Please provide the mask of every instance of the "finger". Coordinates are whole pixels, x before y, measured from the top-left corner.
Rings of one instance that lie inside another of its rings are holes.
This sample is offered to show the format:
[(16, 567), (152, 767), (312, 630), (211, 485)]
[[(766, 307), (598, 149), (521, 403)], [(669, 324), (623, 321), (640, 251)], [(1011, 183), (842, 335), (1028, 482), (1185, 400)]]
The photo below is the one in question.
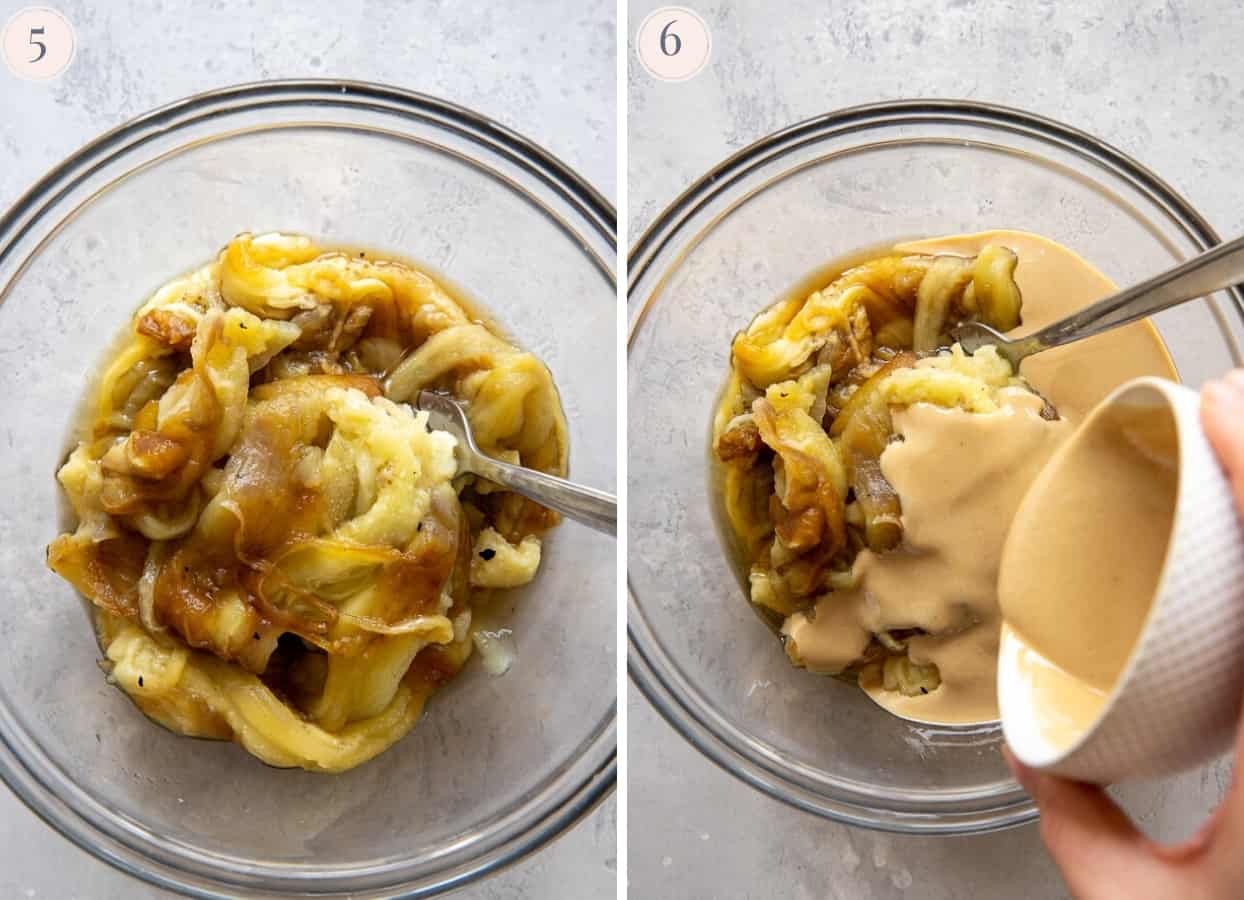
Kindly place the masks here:
[[(1236, 369), (1221, 380), (1208, 383), (1202, 388), (1201, 417), (1204, 430), (1230, 480), (1237, 508), (1244, 516), (1244, 370)], [(1235, 751), (1233, 783), (1213, 817), (1208, 834), (1212, 843), (1210, 854), (1220, 864), (1225, 861), (1235, 862), (1234, 869), (1242, 866), (1236, 859), (1236, 850), (1244, 840), (1244, 787), (1239, 774), (1244, 771), (1244, 731), (1240, 732)]]
[(1041, 814), (1040, 824), (1042, 839), (1072, 892), (1078, 898), (1117, 897), (1146, 898), (1160, 895), (1153, 892), (1155, 887), (1169, 885), (1170, 875), (1154, 852), (1152, 843), (1133, 826), (1127, 817), (1102, 788), (1049, 775), (1026, 767), (1004, 749), (1004, 754), (1021, 786), (1033, 797)]
[(1244, 843), (1244, 756), (1244, 725), (1239, 732), (1234, 753), (1232, 783), (1221, 803), (1214, 813), (1209, 827), (1210, 855), (1218, 869), (1231, 872), (1240, 878), (1244, 878), (1244, 860), (1238, 850)]
[(1230, 481), (1237, 508), (1244, 515), (1244, 370), (1236, 369), (1221, 380), (1209, 382), (1201, 390), (1201, 421), (1207, 437)]
[(1021, 785), (1033, 798), (1041, 812), (1043, 836), (1055, 858), (1073, 860), (1082, 855), (1096, 857), (1101, 853), (1132, 853), (1137, 845), (1143, 846), (1148, 842), (1119, 808), (1100, 787), (1057, 777), (1027, 767), (1014, 758), (1009, 749), (1004, 751), (1008, 762)]

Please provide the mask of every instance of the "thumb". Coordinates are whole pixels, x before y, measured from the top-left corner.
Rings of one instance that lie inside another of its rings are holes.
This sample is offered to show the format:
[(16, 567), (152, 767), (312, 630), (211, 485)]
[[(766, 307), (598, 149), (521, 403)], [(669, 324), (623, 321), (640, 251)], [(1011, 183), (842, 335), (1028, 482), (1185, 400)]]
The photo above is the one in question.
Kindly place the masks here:
[(1083, 900), (1106, 897), (1129, 897), (1133, 900), (1161, 896), (1161, 886), (1168, 884), (1169, 874), (1154, 855), (1150, 841), (1135, 828), (1124, 813), (1100, 787), (1068, 780), (1028, 768), (1014, 758), (1007, 748), (1004, 755), (1016, 778), (1037, 804), (1041, 815), (1041, 836), (1074, 896)]
[(1209, 382), (1203, 386), (1201, 394), (1201, 419), (1204, 430), (1230, 481), (1237, 508), (1244, 514), (1244, 370), (1236, 369), (1221, 380)]

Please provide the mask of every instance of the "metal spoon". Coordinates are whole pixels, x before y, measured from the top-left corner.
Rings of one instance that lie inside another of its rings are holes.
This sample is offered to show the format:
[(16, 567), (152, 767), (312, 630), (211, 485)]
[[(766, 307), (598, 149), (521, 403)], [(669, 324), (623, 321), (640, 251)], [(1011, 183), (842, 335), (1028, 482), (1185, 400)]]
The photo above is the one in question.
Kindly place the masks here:
[(450, 396), (438, 392), (425, 390), (419, 392), (415, 407), (429, 413), (429, 427), (451, 433), (457, 441), (456, 458), (461, 469), (502, 486), (603, 533), (616, 535), (616, 496), (534, 470), (500, 461), (484, 454), (474, 440), (470, 424), (463, 407)]
[(1035, 353), (1098, 334), (1199, 297), (1244, 281), (1244, 236), (1215, 247), (1165, 272), (1095, 303), (1026, 337), (1010, 339), (980, 322), (966, 322), (951, 330), (950, 335), (969, 354), (987, 345), (995, 345), (999, 353), (1017, 370), (1022, 360)]

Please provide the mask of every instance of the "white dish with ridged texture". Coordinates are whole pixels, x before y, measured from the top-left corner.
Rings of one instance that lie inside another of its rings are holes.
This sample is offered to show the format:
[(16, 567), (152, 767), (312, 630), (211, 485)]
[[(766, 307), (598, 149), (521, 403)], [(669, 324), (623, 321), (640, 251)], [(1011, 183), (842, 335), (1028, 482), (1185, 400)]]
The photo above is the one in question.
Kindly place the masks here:
[[(1120, 387), (1098, 407), (1124, 403), (1166, 411), (1173, 422), (1178, 449), (1177, 497), (1164, 566), (1140, 636), (1100, 713), (1073, 742), (1060, 744), (1044, 738), (1028, 679), (1021, 674), (1022, 641), (1004, 630), (998, 669), (998, 687), (1003, 729), (1008, 743), (1020, 762), (1074, 779), (1099, 783), (1170, 774), (1204, 763), (1226, 749), (1235, 735), (1244, 687), (1244, 535), (1227, 479), (1201, 427), (1198, 392), (1163, 379), (1142, 377)], [(1083, 426), (1092, 427), (1097, 410)]]

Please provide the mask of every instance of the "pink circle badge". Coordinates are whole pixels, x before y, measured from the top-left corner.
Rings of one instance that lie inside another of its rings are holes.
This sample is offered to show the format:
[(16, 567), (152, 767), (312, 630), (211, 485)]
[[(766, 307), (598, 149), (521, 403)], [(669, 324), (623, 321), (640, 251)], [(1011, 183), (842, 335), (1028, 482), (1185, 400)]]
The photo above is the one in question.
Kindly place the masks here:
[(636, 37), (636, 51), (641, 64), (653, 77), (667, 81), (684, 81), (697, 75), (705, 66), (711, 53), (711, 37), (704, 19), (689, 8), (675, 6), (658, 8), (646, 17), (641, 24)]
[(59, 11), (45, 7), (26, 7), (11, 17), (0, 34), (0, 46), (6, 66), (15, 76), (28, 80), (45, 80), (55, 77), (65, 70), (73, 59), (76, 49), (76, 36), (70, 23)]

